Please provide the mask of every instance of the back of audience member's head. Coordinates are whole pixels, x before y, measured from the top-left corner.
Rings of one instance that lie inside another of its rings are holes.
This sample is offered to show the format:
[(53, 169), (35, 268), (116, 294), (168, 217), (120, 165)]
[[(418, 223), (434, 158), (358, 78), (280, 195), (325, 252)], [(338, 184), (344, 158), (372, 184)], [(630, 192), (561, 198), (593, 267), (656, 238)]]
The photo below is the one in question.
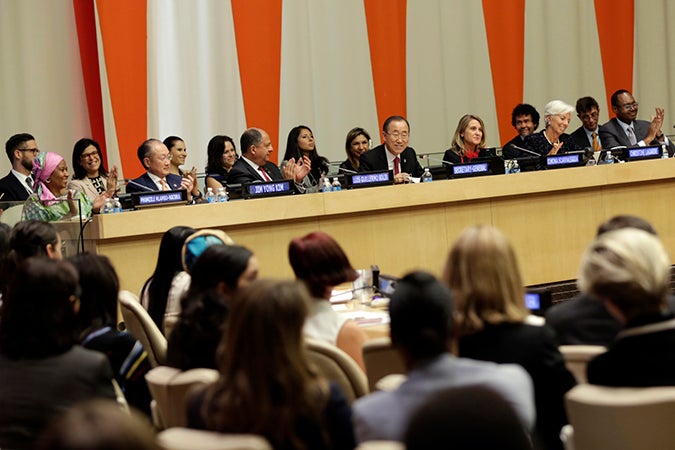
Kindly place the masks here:
[(654, 235), (658, 235), (652, 224), (640, 217), (631, 215), (617, 215), (602, 223), (598, 228), (596, 236), (598, 236), (604, 233), (615, 230), (626, 228), (633, 228), (640, 229)]
[(413, 414), (404, 439), (406, 450), (424, 450), (438, 448), (446, 448), (468, 450), (496, 449), (505, 450), (528, 450), (532, 448), (529, 438), (512, 406), (496, 392), (486, 387), (477, 385), (473, 386), (451, 388), (436, 394)]
[(96, 399), (84, 402), (73, 407), (58, 416), (47, 426), (37, 444), (37, 450), (160, 450), (151, 427), (146, 418), (133, 410), (130, 414), (121, 410), (118, 404), (111, 400)]
[(233, 245), (234, 241), (224, 231), (216, 229), (202, 229), (189, 236), (185, 241), (181, 253), (183, 270), (188, 273), (192, 273), (192, 266), (203, 252), (210, 247), (214, 245)]
[(396, 347), (403, 350), (413, 361), (434, 357), (447, 351), (448, 344), (452, 329), (452, 311), (453, 307), (450, 291), (442, 283), (429, 273), (418, 271), (407, 274), (399, 281), (390, 301), (389, 312), (391, 320), (390, 329), (392, 344)]
[(519, 322), (524, 320), (529, 313), (524, 304), (524, 287), (514, 250), (506, 236), (499, 230), (490, 226), (478, 225), (469, 227), (462, 231), (450, 251), (446, 265), (444, 278), (451, 290), (456, 303), (455, 314), (460, 335), (473, 333), (480, 330), (487, 324), (496, 324), (504, 322)]
[(70, 349), (75, 342), (76, 326), (76, 310), (78, 306), (78, 276), (72, 265), (66, 262), (39, 258), (29, 258), (19, 266), (2, 302), (0, 328), (0, 352), (11, 359), (38, 359), (62, 353)]
[(583, 255), (578, 280), (580, 290), (599, 300), (607, 301), (619, 310), (624, 321), (640, 315), (658, 313), (665, 307), (670, 281), (670, 259), (660, 240), (654, 235), (642, 230), (633, 228), (625, 228), (604, 233), (599, 236), (592, 242)]
[(114, 330), (117, 326), (117, 301), (119, 289), (119, 279), (110, 261), (106, 256), (93, 254), (85, 252), (67, 259), (78, 270), (80, 289), (80, 306), (78, 314), (79, 333), (88, 329), (92, 331), (105, 326), (111, 326)]
[(288, 256), (296, 278), (303, 281), (309, 289), (311, 295), (316, 298), (324, 298), (327, 290), (342, 283), (353, 281), (358, 277), (342, 247), (329, 235), (320, 230), (292, 240), (289, 245)]
[(0, 223), (0, 267), (1, 269), (4, 263), (10, 248), (9, 245), (11, 232), (11, 228), (8, 224)]
[(203, 251), (193, 264), (191, 274), (190, 295), (213, 289), (217, 289), (222, 293), (230, 296), (241, 286), (257, 277), (257, 260), (250, 250), (242, 246), (234, 245), (215, 244), (210, 246)]

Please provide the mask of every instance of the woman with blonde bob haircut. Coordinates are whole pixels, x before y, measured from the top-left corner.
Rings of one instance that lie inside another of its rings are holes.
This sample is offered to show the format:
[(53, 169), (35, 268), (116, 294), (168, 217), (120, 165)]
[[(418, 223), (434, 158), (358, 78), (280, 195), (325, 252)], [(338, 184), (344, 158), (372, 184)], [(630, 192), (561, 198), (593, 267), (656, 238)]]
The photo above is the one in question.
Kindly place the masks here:
[(564, 406), (564, 394), (576, 384), (573, 376), (566, 368), (563, 357), (558, 350), (554, 332), (550, 327), (527, 324), (529, 312), (524, 305), (525, 290), (514, 250), (506, 236), (499, 230), (490, 226), (479, 225), (467, 228), (459, 236), (451, 250), (446, 265), (444, 278), (450, 288), (456, 303), (456, 319), (459, 356), (499, 363), (515, 363), (521, 365), (533, 379), (537, 418), (534, 438), (538, 447), (549, 449), (563, 448), (559, 436), (560, 430), (567, 422)]

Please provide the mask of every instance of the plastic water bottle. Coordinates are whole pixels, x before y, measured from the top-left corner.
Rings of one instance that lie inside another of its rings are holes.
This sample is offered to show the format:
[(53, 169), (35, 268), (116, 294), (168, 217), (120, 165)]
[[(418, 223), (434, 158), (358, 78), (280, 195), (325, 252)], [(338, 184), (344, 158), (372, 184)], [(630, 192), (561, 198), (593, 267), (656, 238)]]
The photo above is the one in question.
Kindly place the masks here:
[(613, 153), (610, 151), (608, 151), (606, 156), (605, 163), (606, 164), (613, 164), (615, 163), (615, 159)]
[(113, 202), (113, 211), (111, 212), (117, 213), (121, 213), (122, 211), (122, 206), (120, 201), (118, 197), (114, 197)]
[(511, 174), (515, 174), (520, 173), (521, 169), (519, 165), (517, 160), (514, 159), (511, 168), (510, 172)]
[(662, 153), (661, 158), (664, 159), (668, 159), (669, 157), (668, 149), (666, 145), (664, 144), (661, 145), (662, 149)]
[(225, 187), (220, 187), (217, 189), (216, 196), (216, 201), (220, 203), (229, 201), (228, 200), (228, 196)]
[(103, 206), (100, 212), (102, 214), (109, 214), (113, 212), (113, 200), (110, 198), (106, 198)]
[(421, 178), (421, 182), (432, 182), (433, 180), (432, 174), (430, 172), (428, 167), (424, 169), (424, 172)]
[(333, 189), (332, 188), (330, 181), (328, 177), (326, 177), (322, 179), (321, 192), (329, 192)]
[(205, 197), (208, 203), (214, 203), (215, 199), (215, 196), (211, 187), (209, 187), (208, 186), (206, 195)]
[(340, 183), (337, 177), (334, 177), (333, 179), (332, 186), (331, 184), (332, 189), (330, 189), (334, 192), (339, 191), (341, 191), (342, 188)]

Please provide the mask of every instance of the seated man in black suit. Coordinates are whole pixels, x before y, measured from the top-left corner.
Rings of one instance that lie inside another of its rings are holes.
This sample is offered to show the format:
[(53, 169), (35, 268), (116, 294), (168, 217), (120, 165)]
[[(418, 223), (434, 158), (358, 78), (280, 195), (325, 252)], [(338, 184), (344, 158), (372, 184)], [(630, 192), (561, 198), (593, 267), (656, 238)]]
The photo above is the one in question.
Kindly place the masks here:
[(311, 163), (308, 157), (303, 157), (303, 159), (296, 162), (294, 158), (289, 159), (282, 172), (278, 166), (270, 161), (270, 155), (274, 150), (268, 133), (261, 129), (255, 128), (249, 128), (240, 136), (240, 146), (243, 156), (237, 160), (228, 173), (227, 180), (227, 185), (241, 184), (255, 182), (278, 181), (286, 179), (293, 179), (296, 192), (301, 193), (306, 192), (301, 180), (311, 171)]
[(616, 117), (600, 127), (600, 137), (604, 148), (610, 148), (618, 146), (624, 146), (628, 147), (666, 144), (671, 157), (675, 151), (675, 148), (661, 130), (663, 123), (665, 111), (658, 106), (655, 110), (655, 115), (650, 122), (636, 119), (639, 105), (629, 91), (621, 89), (613, 93), (611, 97), (612, 109)]
[(184, 177), (170, 173), (170, 166), (171, 156), (167, 147), (159, 139), (148, 139), (139, 146), (137, 153), (140, 162), (146, 170), (146, 173), (139, 177), (128, 182), (126, 188), (127, 193), (138, 192), (187, 189), (188, 200), (192, 199), (191, 191), (195, 181), (190, 176)]
[(599, 115), (599, 105), (593, 97), (587, 96), (578, 99), (575, 107), (578, 117), (583, 124), (570, 135), (581, 149), (589, 148), (599, 152), (602, 148), (602, 142), (599, 136), (599, 125), (598, 121)]
[(384, 139), (384, 143), (361, 155), (360, 162), (359, 172), (365, 172), (393, 170), (395, 183), (402, 183), (410, 181), (410, 177), (421, 177), (424, 171), (417, 159), (417, 155), (413, 148), (407, 146), (409, 141), (410, 130), (408, 121), (403, 116), (391, 116), (385, 120), (383, 125)]
[(33, 160), (39, 151), (35, 139), (32, 135), (25, 133), (21, 133), (10, 137), (6, 143), (6, 152), (12, 168), (8, 175), (0, 180), (0, 201), (25, 201), (33, 192), (32, 188), (34, 181), (31, 175)]
[(502, 152), (504, 159), (513, 159), (520, 155), (521, 152), (512, 146), (524, 147), (525, 137), (533, 133), (538, 128), (540, 116), (536, 109), (531, 104), (519, 104), (512, 110), (512, 125), (519, 134), (504, 145)]

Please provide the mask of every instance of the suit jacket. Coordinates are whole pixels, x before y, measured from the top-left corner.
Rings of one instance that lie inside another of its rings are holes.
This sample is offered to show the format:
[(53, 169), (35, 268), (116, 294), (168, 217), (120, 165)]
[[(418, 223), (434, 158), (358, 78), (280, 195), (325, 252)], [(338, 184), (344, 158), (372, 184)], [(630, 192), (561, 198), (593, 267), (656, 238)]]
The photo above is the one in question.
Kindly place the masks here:
[[(243, 160), (244, 159), (239, 157), (228, 173), (227, 178), (227, 184), (241, 184), (255, 182), (257, 181), (262, 182), (266, 181), (260, 172), (255, 170), (249, 163)], [(263, 166), (263, 168), (272, 181), (279, 181), (284, 179), (283, 175), (278, 167), (273, 162), (268, 162)]]
[[(618, 146), (631, 146), (630, 142), (626, 134), (616, 118), (613, 119), (599, 127), (600, 137), (602, 141), (603, 148), (610, 148)], [(633, 121), (633, 126), (637, 143), (646, 137), (649, 128), (650, 122), (637, 119)], [(669, 140), (669, 146), (668, 151), (671, 157), (675, 152), (675, 147), (672, 141)], [(650, 142), (646, 142), (647, 145), (662, 145), (659, 141), (655, 139)]]
[(356, 400), (353, 406), (353, 420), (357, 443), (369, 440), (387, 440), (402, 441), (412, 415), (422, 405), (437, 393), (447, 388), (476, 385), (492, 388), (512, 406), (525, 429), (531, 430), (535, 416), (531, 380), (522, 367), (510, 364), (499, 365), (489, 362), (458, 358), (446, 353), (416, 367), (408, 373), (407, 379), (394, 391), (378, 391)]
[(502, 146), (502, 155), (504, 159), (514, 159), (521, 156), (521, 151), (512, 147), (514, 145), (520, 147), (525, 148), (525, 141), (520, 135), (516, 135), (515, 137)]
[[(586, 132), (585, 127), (584, 129), (583, 125), (578, 128), (570, 135), (579, 147), (583, 149), (589, 148), (593, 149), (593, 144)], [(602, 144), (602, 140), (600, 137), (600, 133), (598, 129), (598, 138)]]
[[(388, 164), (386, 152), (384, 144), (382, 144), (362, 154), (360, 158), (360, 163), (359, 172), (382, 171), (388, 170)], [(417, 159), (416, 153), (414, 149), (410, 147), (406, 147), (403, 152), (399, 155), (400, 161), (400, 170), (411, 175), (413, 177), (421, 177), (424, 171)]]
[(71, 180), (68, 184), (68, 189), (72, 189), (80, 192), (93, 201), (100, 195), (96, 188), (89, 178), (85, 176), (85, 178), (81, 179), (75, 179)]
[(0, 201), (25, 201), (30, 195), (19, 179), (10, 171), (8, 175), (0, 179), (0, 193), (5, 194), (0, 199)]
[[(126, 193), (139, 192), (157, 191), (159, 190), (157, 186), (147, 173), (135, 179), (131, 180), (134, 183), (128, 183), (126, 189)], [(181, 189), (182, 176), (172, 174), (168, 174), (166, 177), (166, 181), (172, 191)], [(144, 186), (148, 189), (143, 189)]]

